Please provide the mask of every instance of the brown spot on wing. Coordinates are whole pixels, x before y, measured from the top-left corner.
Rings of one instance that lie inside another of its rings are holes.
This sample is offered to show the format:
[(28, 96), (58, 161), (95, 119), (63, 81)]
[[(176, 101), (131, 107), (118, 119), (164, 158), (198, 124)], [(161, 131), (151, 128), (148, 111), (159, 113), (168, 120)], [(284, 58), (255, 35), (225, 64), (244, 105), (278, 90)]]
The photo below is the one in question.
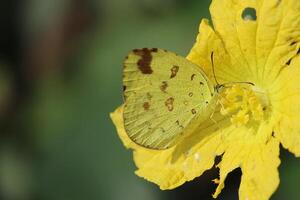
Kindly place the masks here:
[(196, 110), (194, 109), (191, 110), (192, 114), (196, 114)]
[(137, 64), (139, 68), (140, 71), (144, 74), (152, 74), (153, 72), (153, 70), (151, 68), (152, 55), (150, 54), (153, 52), (157, 52), (157, 48), (151, 48), (153, 49), (146, 48), (142, 48), (144, 49), (135, 49), (134, 48), (133, 53), (140, 56), (141, 57), (138, 61)]
[(201, 81), (200, 80), (200, 85), (204, 85), (205, 84)]
[(191, 82), (193, 80), (196, 74), (192, 74), (191, 77)]
[(174, 65), (171, 69), (171, 74), (170, 78), (174, 78), (176, 76), (179, 69), (179, 66)]
[(124, 84), (123, 87), (123, 93), (126, 89), (126, 86)]
[(165, 106), (169, 109), (167, 110), (172, 111), (174, 107), (173, 105), (174, 99), (175, 98), (172, 97), (168, 98), (165, 102)]
[(168, 86), (167, 82), (165, 81), (163, 81), (161, 87), (160, 85), (160, 90), (165, 93), (166, 93), (166, 89)]
[(165, 133), (165, 129), (161, 127), (162, 128), (160, 128), (163, 133)]
[(183, 129), (184, 127), (180, 124), (179, 120), (176, 120), (176, 124), (181, 128)]
[(149, 110), (150, 106), (149, 102), (144, 102), (143, 107), (145, 111)]
[(193, 93), (191, 92), (188, 94), (191, 98), (193, 95)]

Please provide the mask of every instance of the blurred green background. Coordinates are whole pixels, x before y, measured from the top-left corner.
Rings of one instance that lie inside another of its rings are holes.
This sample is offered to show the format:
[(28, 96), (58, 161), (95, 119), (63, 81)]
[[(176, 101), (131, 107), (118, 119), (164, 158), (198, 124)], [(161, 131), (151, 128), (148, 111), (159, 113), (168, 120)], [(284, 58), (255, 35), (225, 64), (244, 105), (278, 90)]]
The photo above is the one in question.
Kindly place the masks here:
[[(209, 18), (209, 0), (93, 0), (3, 0), (0, 4), (0, 117), (1, 132), (0, 139), (0, 199), (11, 200), (64, 200), (103, 199), (124, 200), (141, 199), (145, 200), (190, 199), (210, 199), (215, 186), (210, 180), (217, 177), (217, 170), (213, 169), (197, 179), (171, 191), (160, 191), (157, 186), (134, 175), (135, 167), (132, 160), (132, 152), (124, 148), (109, 117), (110, 113), (122, 103), (121, 92), (121, 73), (123, 59), (132, 48), (157, 47), (167, 49), (185, 56), (194, 43), (201, 18), (205, 17)], [(280, 167), (281, 184), (272, 199), (285, 199), (294, 200), (299, 199), (300, 161), (283, 149), (281, 153), (282, 163)], [(241, 175), (240, 170), (235, 170), (229, 177), (220, 199), (237, 199), (238, 187)]]

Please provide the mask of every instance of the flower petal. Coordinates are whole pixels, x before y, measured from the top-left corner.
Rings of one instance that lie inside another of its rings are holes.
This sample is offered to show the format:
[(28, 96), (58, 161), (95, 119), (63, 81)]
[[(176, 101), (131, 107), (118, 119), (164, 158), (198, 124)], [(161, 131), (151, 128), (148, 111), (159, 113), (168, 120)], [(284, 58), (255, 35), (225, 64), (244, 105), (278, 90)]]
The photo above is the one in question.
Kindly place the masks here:
[[(195, 43), (189, 54), (188, 53), (187, 58), (202, 68), (210, 79), (210, 80), (214, 80), (214, 76), (216, 76), (217, 81), (221, 83), (226, 82), (239, 81), (241, 76), (242, 78), (244, 74), (243, 71), (239, 71), (237, 70), (233, 71), (231, 61), (229, 56), (225, 48), (221, 39), (210, 26), (207, 19), (203, 19), (200, 24), (199, 29), (199, 33)], [(215, 68), (216, 74), (213, 74), (213, 67)], [(213, 59), (211, 56), (213, 51)], [(212, 66), (212, 62), (215, 64)]]
[(227, 176), (230, 172), (239, 167), (241, 168), (242, 172), (241, 184), (239, 192), (239, 199), (263, 200), (267, 200), (276, 189), (279, 183), (277, 168), (280, 162), (279, 157), (279, 142), (273, 137), (266, 137), (267, 133), (271, 131), (271, 126), (268, 124), (264, 124), (260, 126), (259, 131), (249, 129), (245, 127), (240, 127), (226, 136), (225, 145), (225, 152), (218, 166), (220, 169), (220, 177), (219, 184), (213, 197), (216, 198), (224, 187), (224, 183)]
[(279, 143), (276, 139), (272, 137), (267, 144), (259, 145), (257, 144), (252, 147), (252, 151), (250, 151), (243, 163), (241, 167), (243, 175), (241, 179), (241, 183), (239, 191), (239, 198), (247, 200), (268, 200), (275, 191), (279, 184), (279, 178), (278, 167), (280, 163), (279, 154)]
[(281, 118), (280, 122), (276, 127), (275, 132), (275, 136), (279, 138), (284, 147), (286, 148), (297, 156), (300, 156), (300, 126), (299, 122), (300, 116), (300, 86), (299, 82), (300, 72), (300, 56), (296, 56), (292, 61), (290, 66), (285, 68), (278, 79), (274, 84), (269, 94), (273, 94), (271, 97), (274, 112), (278, 112), (278, 114)]
[(232, 68), (235, 72), (239, 71), (243, 71), (246, 77), (254, 77), (256, 70), (255, 43), (256, 32), (257, 24), (257, 19), (253, 20), (246, 20), (242, 18), (243, 13), (246, 8), (255, 8), (255, 16), (258, 13), (256, 9), (258, 1), (248, 0), (239, 1), (233, 0), (214, 0), (210, 6), (210, 10), (215, 30), (222, 40), (224, 44), (225, 48), (229, 55), (231, 60)]
[(229, 55), (232, 64), (232, 68), (235, 72), (242, 71), (246, 74), (243, 77), (249, 77), (253, 80), (241, 80), (244, 81), (251, 81), (261, 86), (274, 80), (277, 76), (282, 66), (286, 64), (293, 55), (298, 51), (300, 38), (300, 1), (296, 0), (288, 0), (284, 1), (276, 0), (245, 0), (241, 1), (233, 0), (214, 0), (211, 5), (210, 9), (216, 33), (220, 36)]
[(216, 131), (215, 122), (210, 121), (209, 123), (204, 123), (204, 127), (199, 127), (199, 134), (193, 134), (186, 138), (179, 144), (167, 150), (152, 150), (137, 145), (130, 140), (127, 135), (124, 128), (122, 115), (123, 107), (119, 107), (115, 112), (110, 115), (117, 128), (118, 133), (125, 146), (134, 150), (134, 160), (138, 168), (135, 174), (159, 185), (161, 189), (172, 189), (201, 175), (205, 171), (213, 166), (215, 157), (222, 154), (222, 141), (223, 135)]

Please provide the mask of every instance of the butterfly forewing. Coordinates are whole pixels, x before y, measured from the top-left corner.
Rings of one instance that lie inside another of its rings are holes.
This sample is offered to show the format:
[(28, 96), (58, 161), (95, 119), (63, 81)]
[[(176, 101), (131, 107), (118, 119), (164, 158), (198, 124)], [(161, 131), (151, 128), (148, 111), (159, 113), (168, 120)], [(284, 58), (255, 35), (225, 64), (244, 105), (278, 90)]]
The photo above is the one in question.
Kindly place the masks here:
[(153, 49), (146, 48), (134, 50), (128, 54), (124, 63), (123, 80), (123, 85), (125, 105), (123, 114), (125, 130), (130, 138), (136, 143), (147, 148), (158, 149), (165, 149), (177, 143), (183, 136), (191, 125), (194, 120), (205, 116), (203, 113), (208, 113), (207, 109), (214, 95), (213, 86), (199, 67), (186, 59), (168, 51), (154, 48)]

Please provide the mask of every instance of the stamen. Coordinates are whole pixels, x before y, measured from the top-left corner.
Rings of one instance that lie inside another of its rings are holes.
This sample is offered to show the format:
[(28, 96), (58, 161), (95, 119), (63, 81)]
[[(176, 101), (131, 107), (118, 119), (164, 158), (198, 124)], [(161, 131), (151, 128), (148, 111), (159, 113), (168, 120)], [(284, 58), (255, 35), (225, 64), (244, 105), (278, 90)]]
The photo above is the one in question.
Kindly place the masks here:
[(264, 116), (264, 112), (262, 104), (263, 103), (257, 93), (253, 90), (251, 86), (245, 86), (241, 87), (240, 85), (236, 84), (226, 89), (221, 93), (221, 97), (219, 101), (221, 108), (220, 113), (223, 115), (229, 115), (231, 121), (234, 125), (239, 126), (246, 125), (250, 120), (258, 121), (262, 120)]

